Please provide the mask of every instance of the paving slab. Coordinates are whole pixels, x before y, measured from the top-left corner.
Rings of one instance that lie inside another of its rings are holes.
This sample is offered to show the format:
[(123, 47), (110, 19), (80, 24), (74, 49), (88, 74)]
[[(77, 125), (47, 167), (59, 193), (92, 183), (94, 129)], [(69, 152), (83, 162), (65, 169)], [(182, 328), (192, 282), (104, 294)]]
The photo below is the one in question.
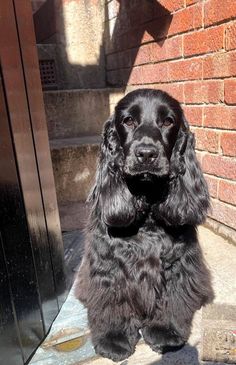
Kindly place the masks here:
[[(46, 339), (39, 348), (30, 362), (31, 365), (80, 365), (84, 364), (95, 365), (111, 365), (116, 364), (110, 360), (95, 356), (89, 334), (86, 309), (74, 298), (74, 289), (72, 288), (66, 301), (52, 326), (51, 330)], [(214, 303), (223, 305), (236, 305), (236, 247), (228, 242), (205, 227), (199, 227), (199, 237), (204, 256), (212, 274), (212, 278), (215, 295)], [(117, 364), (122, 365), (214, 365), (212, 364), (224, 365), (224, 362), (201, 361), (200, 353), (201, 349), (202, 310), (198, 310), (195, 315), (193, 323), (192, 332), (187, 345), (175, 353), (168, 353), (162, 356), (152, 351), (147, 345), (140, 341), (136, 348), (136, 352), (128, 359)]]

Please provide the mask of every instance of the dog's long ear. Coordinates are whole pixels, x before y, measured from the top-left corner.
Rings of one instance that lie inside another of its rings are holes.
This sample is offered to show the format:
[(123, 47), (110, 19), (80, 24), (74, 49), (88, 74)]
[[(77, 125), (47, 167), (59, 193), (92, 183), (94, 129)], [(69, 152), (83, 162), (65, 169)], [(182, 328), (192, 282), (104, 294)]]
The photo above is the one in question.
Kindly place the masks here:
[(203, 223), (206, 217), (207, 211), (210, 205), (209, 196), (207, 185), (195, 154), (195, 141), (194, 134), (190, 132), (187, 120), (183, 114), (182, 126), (178, 133), (178, 137), (173, 150), (170, 163), (171, 178), (169, 192), (166, 200), (159, 206), (159, 213), (168, 224), (181, 225), (188, 224), (195, 225)]
[(129, 191), (123, 176), (123, 165), (124, 161), (123, 154), (123, 150), (120, 144), (119, 138), (116, 130), (113, 116), (106, 122), (104, 127), (100, 149), (100, 156), (96, 174), (96, 182), (90, 194), (89, 199), (92, 203), (93, 216), (99, 219), (108, 226), (113, 227), (119, 227), (128, 226), (135, 220), (136, 211), (133, 202), (133, 197)]

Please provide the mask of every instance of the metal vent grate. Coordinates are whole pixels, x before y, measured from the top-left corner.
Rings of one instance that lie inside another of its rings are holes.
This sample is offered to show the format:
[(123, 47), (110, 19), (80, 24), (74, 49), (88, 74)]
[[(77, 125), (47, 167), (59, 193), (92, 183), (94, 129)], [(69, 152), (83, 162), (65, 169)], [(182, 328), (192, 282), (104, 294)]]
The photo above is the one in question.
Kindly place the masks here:
[(42, 85), (43, 88), (51, 88), (57, 86), (56, 73), (55, 61), (53, 60), (40, 60), (39, 63), (40, 73)]

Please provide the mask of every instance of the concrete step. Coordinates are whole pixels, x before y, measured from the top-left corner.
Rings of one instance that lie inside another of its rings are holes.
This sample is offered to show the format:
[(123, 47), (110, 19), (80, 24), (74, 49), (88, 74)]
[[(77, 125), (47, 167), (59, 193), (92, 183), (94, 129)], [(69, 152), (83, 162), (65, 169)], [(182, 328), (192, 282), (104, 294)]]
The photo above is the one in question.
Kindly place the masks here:
[(100, 136), (88, 136), (86, 137), (72, 138), (53, 140), (50, 141), (51, 152), (54, 174), (57, 196), (59, 207), (63, 205), (67, 205), (71, 203), (84, 202), (87, 197), (94, 180), (100, 140)]
[(112, 113), (115, 105), (121, 98), (124, 94), (123, 89), (107, 88), (102, 89), (88, 89), (68, 90), (46, 91), (44, 93), (45, 106), (49, 135), (49, 139), (72, 138), (84, 136), (100, 134), (104, 123)]

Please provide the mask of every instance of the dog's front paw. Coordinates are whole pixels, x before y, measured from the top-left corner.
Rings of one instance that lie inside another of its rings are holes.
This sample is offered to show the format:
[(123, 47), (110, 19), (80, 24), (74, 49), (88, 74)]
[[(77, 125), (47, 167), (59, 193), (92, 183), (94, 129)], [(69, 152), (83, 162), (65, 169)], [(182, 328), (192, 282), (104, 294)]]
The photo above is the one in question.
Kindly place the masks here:
[(164, 353), (170, 351), (176, 351), (183, 347), (185, 343), (185, 342), (181, 336), (176, 332), (174, 330), (165, 328), (165, 327), (152, 326), (150, 327), (145, 327), (142, 331), (143, 337), (145, 341), (152, 349), (153, 350), (160, 353)]
[(102, 337), (94, 344), (95, 352), (100, 355), (104, 357), (108, 358), (116, 362), (121, 361), (129, 357), (134, 352), (135, 348), (131, 346), (127, 337), (124, 333), (120, 332), (115, 333), (112, 332), (108, 333), (103, 337)]

